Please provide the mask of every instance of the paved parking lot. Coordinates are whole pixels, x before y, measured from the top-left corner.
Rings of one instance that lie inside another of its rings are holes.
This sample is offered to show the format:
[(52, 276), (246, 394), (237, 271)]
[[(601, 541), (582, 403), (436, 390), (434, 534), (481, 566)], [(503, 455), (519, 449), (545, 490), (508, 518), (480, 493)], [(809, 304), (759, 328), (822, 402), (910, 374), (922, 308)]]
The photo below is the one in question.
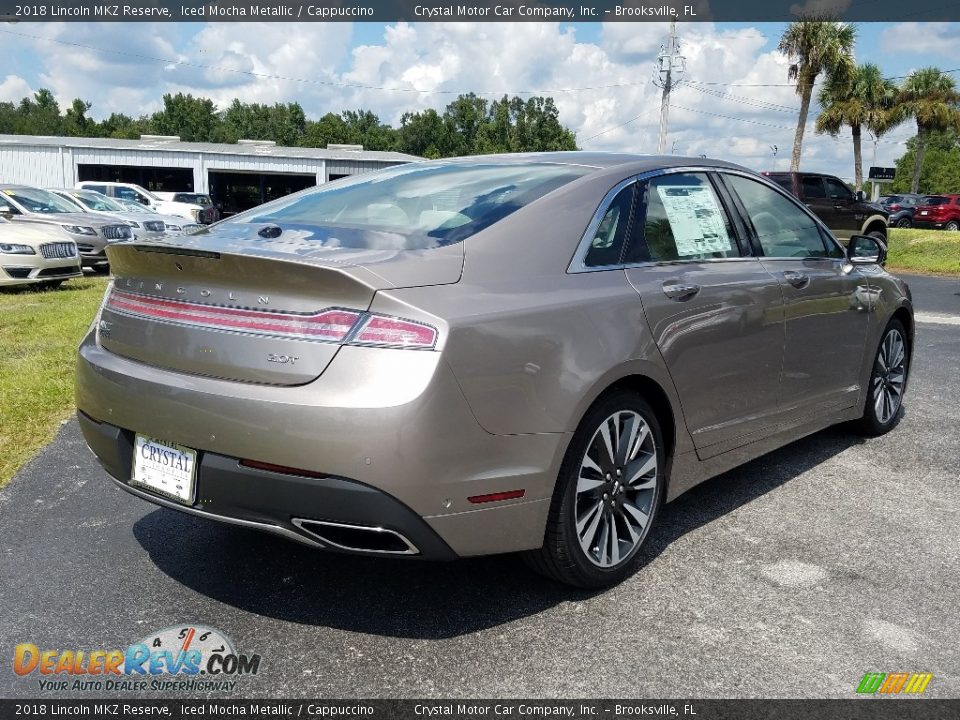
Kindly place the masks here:
[(838, 428), (819, 433), (711, 481), (668, 506), (639, 573), (617, 588), (596, 594), (568, 590), (532, 575), (512, 556), (442, 564), (369, 560), (323, 554), (274, 537), (208, 522), (144, 503), (114, 488), (86, 449), (74, 420), (0, 495), (0, 697), (39, 696), (36, 678), (15, 677), (9, 659), (17, 642), (61, 649), (124, 648), (150, 631), (191, 621), (219, 628), (243, 651), (262, 655), (260, 674), (239, 680), (234, 696), (418, 697), (423, 696), (850, 697), (865, 671), (932, 672), (928, 697), (960, 697), (960, 509), (960, 281), (920, 279), (913, 283), (920, 320), (912, 380), (901, 425), (885, 438), (866, 441)]

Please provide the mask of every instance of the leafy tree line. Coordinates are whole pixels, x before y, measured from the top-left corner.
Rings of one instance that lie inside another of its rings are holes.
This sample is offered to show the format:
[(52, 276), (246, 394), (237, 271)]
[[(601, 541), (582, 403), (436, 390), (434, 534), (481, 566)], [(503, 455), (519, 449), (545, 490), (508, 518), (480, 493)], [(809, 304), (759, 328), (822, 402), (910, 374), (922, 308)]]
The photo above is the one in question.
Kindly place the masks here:
[(562, 125), (552, 97), (511, 98), (489, 101), (472, 94), (461, 95), (440, 113), (432, 109), (404, 114), (399, 127), (390, 126), (369, 110), (348, 110), (337, 114), (329, 112), (316, 120), (307, 118), (299, 103), (258, 104), (235, 100), (225, 109), (219, 111), (212, 100), (183, 93), (163, 95), (163, 110), (136, 118), (117, 112), (100, 121), (88, 117), (92, 104), (78, 98), (62, 111), (50, 90), (43, 89), (17, 103), (0, 102), (0, 134), (19, 134), (136, 139), (142, 134), (179, 135), (183, 141), (235, 143), (240, 139), (271, 140), (283, 146), (323, 147), (330, 143), (361, 144), (365, 149), (396, 151), (433, 158), (495, 152), (521, 152), (577, 149), (574, 133)]
[[(821, 74), (825, 80), (817, 97), (822, 110), (816, 120), (816, 132), (838, 135), (841, 129), (849, 128), (852, 136), (856, 189), (862, 187), (862, 134), (865, 129), (876, 138), (907, 121), (915, 123), (917, 135), (908, 142), (908, 152), (897, 161), (897, 190), (915, 192), (944, 192), (939, 184), (955, 173), (956, 159), (943, 144), (953, 137), (952, 152), (956, 152), (956, 136), (960, 129), (960, 92), (953, 77), (933, 66), (915, 70), (898, 84), (883, 76), (878, 66), (871, 64), (858, 65), (854, 59), (856, 28), (850, 24), (823, 19), (809, 18), (789, 24), (780, 40), (779, 50), (790, 58), (788, 78), (795, 83), (801, 102), (790, 167), (795, 171), (800, 168), (803, 135), (814, 85)], [(953, 156), (953, 168), (939, 168), (939, 164), (947, 160)], [(954, 192), (960, 190), (960, 182), (950, 186)]]

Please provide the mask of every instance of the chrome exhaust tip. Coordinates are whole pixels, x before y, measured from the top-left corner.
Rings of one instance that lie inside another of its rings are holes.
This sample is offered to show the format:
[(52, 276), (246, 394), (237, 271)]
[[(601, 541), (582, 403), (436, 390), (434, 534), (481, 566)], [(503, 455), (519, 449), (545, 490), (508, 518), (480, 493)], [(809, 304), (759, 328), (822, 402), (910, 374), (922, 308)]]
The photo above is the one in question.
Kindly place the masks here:
[(325, 545), (345, 551), (398, 555), (414, 555), (419, 554), (418, 548), (402, 534), (391, 529), (299, 518), (293, 518), (292, 523), (303, 532), (315, 538)]

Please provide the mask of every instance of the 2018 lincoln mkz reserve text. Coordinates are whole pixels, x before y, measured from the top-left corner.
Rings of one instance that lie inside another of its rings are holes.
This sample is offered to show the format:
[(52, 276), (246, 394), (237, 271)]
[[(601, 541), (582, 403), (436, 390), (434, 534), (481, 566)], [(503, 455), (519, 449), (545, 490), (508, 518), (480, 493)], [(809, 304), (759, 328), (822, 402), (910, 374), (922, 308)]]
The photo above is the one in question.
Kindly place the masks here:
[(149, 501), (204, 517), (262, 529), (332, 551), (439, 559), (522, 550), (542, 573), (578, 586), (604, 586), (632, 571), (662, 505), (705, 479), (800, 437), (845, 420), (868, 434), (882, 434), (897, 424), (911, 359), (913, 316), (908, 287), (883, 269), (886, 248), (878, 238), (854, 235), (846, 249), (796, 198), (757, 174), (720, 161), (579, 152), (480, 157), (409, 164), (316, 187), (253, 209), (191, 236), (115, 244), (107, 251), (115, 277), (78, 355), (77, 404), (86, 441), (121, 488)]

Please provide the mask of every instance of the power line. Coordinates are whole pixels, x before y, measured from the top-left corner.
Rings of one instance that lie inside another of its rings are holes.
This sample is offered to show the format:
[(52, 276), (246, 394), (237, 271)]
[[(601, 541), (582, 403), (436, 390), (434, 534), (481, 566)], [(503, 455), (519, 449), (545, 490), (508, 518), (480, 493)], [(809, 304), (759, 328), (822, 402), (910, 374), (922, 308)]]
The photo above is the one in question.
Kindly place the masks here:
[(657, 108), (654, 106), (636, 116), (624, 122), (606, 129), (594, 135), (584, 139), (583, 142), (587, 142), (607, 133), (625, 126), (632, 123), (641, 118), (649, 114)]

